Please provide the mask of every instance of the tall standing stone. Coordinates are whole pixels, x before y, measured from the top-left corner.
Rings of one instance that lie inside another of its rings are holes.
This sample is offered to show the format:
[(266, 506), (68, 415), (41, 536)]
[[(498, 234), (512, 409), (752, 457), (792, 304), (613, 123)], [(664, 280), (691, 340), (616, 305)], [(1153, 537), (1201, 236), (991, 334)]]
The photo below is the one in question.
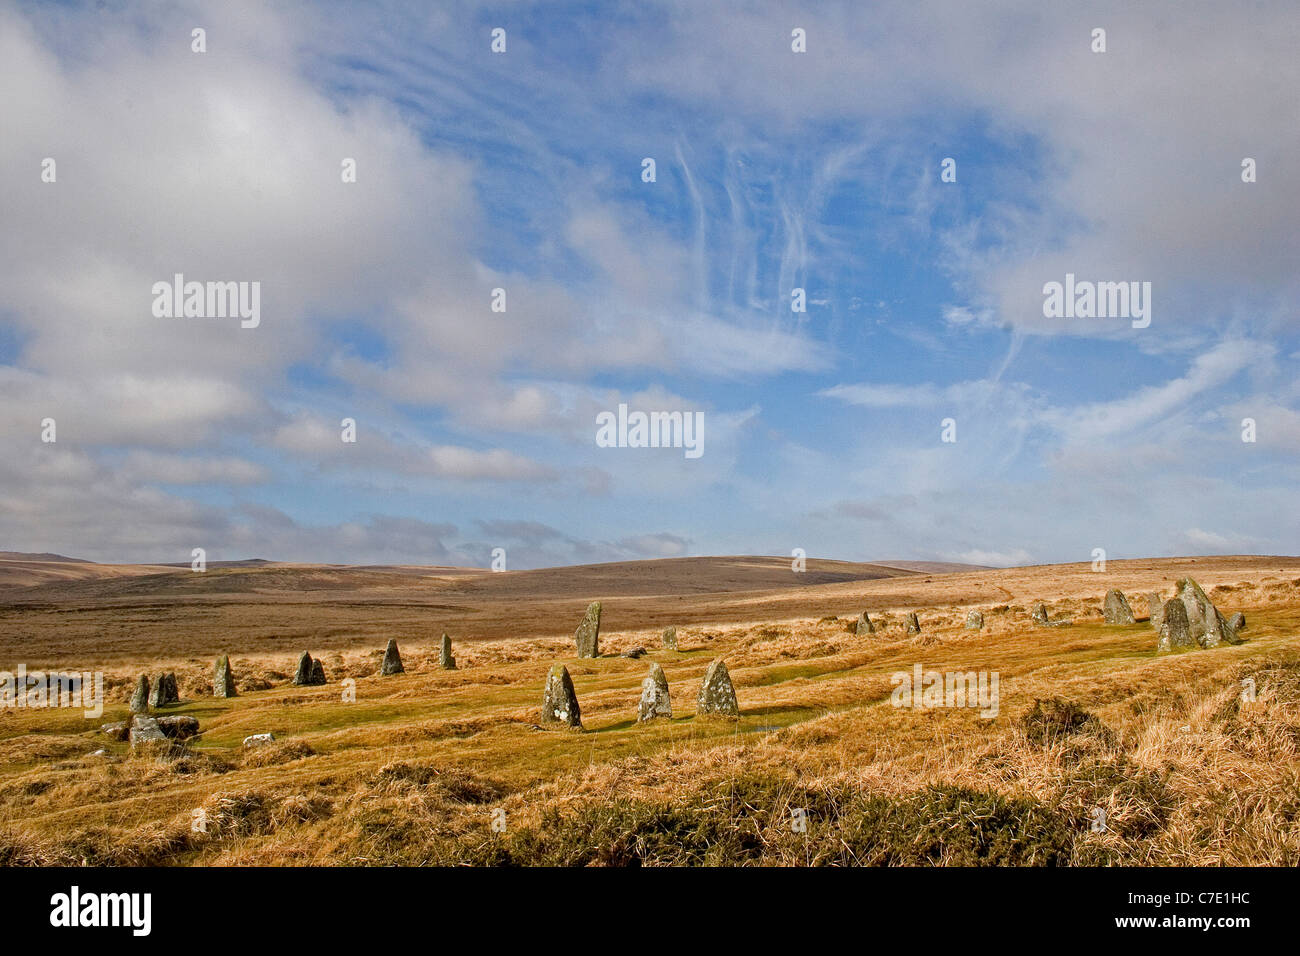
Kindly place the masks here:
[(1041, 603), (1035, 605), (1032, 611), (1032, 618), (1035, 623), (1045, 626), (1050, 624), (1050, 622), (1045, 604)]
[(665, 648), (673, 650), (678, 650), (676, 630), (675, 626), (669, 626), (664, 629), (662, 633), (662, 643)]
[(214, 697), (221, 698), (236, 698), (237, 693), (228, 655), (223, 655), (216, 661), (213, 686)]
[(1163, 621), (1164, 600), (1159, 592), (1149, 592), (1147, 599), (1150, 623), (1158, 631)]
[(1186, 607), (1180, 599), (1176, 597), (1165, 604), (1162, 614), (1162, 623), (1160, 629), (1157, 648), (1157, 652), (1167, 652), (1195, 647), (1195, 641), (1191, 633)]
[(577, 652), (579, 658), (595, 658), (599, 656), (599, 634), (601, 613), (602, 607), (600, 602), (593, 602), (588, 605), (582, 621), (575, 632), (575, 641)]
[(1197, 583), (1189, 577), (1179, 580), (1177, 595), (1186, 608), (1192, 637), (1200, 647), (1209, 648), (1217, 646), (1221, 643), (1236, 644), (1240, 642), (1230, 624), (1220, 613)]
[(919, 635), (921, 632), (921, 626), (918, 618), (916, 612), (911, 612), (908, 616), (906, 622), (906, 633), (909, 635)]
[(737, 697), (726, 665), (720, 658), (711, 662), (702, 681), (697, 701), (697, 714), (717, 714), (733, 717), (739, 717)]
[(965, 628), (969, 630), (981, 630), (984, 626), (984, 619), (982, 613), (977, 610), (971, 610), (968, 614), (965, 625)]
[(313, 659), (308, 651), (304, 651), (299, 659), (292, 682), (294, 685), (305, 686), (312, 684)]
[(147, 713), (149, 708), (150, 690), (150, 683), (147, 675), (140, 675), (129, 702), (129, 712), (134, 713)]
[(404, 673), (404, 668), (398, 647), (395, 639), (390, 639), (387, 643), (380, 670), (382, 676)]
[(671, 703), (668, 683), (661, 665), (655, 662), (651, 667), (648, 676), (643, 680), (638, 712), (638, 722), (644, 722), (659, 718), (671, 718)]
[(873, 622), (869, 618), (868, 612), (862, 611), (856, 622), (855, 629), (855, 636), (862, 636), (874, 633), (875, 629)]
[(178, 686), (174, 673), (168, 673), (157, 675), (149, 696), (149, 705), (152, 709), (179, 702)]
[(313, 659), (312, 663), (310, 684), (314, 686), (321, 686), (326, 685), (327, 681), (322, 662), (320, 659)]
[(1125, 595), (1118, 589), (1110, 589), (1105, 596), (1103, 612), (1106, 624), (1130, 625), (1135, 623), (1135, 617)]
[(446, 670), (456, 669), (456, 662), (452, 652), (452, 648), (451, 641), (448, 635), (444, 632), (441, 638), (439, 657), (440, 666)]
[(580, 709), (572, 681), (566, 667), (560, 663), (554, 663), (548, 673), (542, 706), (541, 721), (542, 725), (559, 725), (577, 728), (582, 728)]

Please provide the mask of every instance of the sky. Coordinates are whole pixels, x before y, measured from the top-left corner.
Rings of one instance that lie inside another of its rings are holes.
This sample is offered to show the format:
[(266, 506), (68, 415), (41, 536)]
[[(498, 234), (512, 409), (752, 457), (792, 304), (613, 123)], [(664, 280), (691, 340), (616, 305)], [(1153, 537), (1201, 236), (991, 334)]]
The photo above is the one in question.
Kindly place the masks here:
[[(1001, 566), (1174, 555), (1300, 552), (1300, 228), (1300, 10), (1294, 3), (1120, 2), (637, 3), (0, 3), (0, 550), (54, 552), (111, 562), (268, 559), (330, 563), (488, 566), (499, 547), (509, 569), (716, 553), (958, 561)], [(188, 281), (258, 282), (260, 320), (156, 315), (154, 285), (179, 273)], [(598, 444), (597, 417), (619, 409), (703, 415), (703, 452)], [(1149, 325), (1123, 316), (1047, 317), (1044, 285), (1080, 281), (1150, 283)]]

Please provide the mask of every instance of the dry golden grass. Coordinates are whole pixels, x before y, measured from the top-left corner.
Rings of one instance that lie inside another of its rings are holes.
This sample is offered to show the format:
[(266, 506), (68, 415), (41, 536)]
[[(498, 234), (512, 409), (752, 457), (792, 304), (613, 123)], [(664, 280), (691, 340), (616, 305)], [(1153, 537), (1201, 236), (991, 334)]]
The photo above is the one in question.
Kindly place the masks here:
[[(97, 582), (95, 595), (64, 583), (5, 594), (6, 657), (32, 667), (105, 668), (113, 691), (101, 723), (124, 718), (126, 697), (138, 672), (176, 671), (184, 702), (169, 711), (198, 717), (204, 736), (178, 759), (141, 755), (88, 729), (80, 711), (0, 709), (0, 861), (13, 863), (198, 864), (571, 863), (1110, 863), (1160, 865), (1300, 863), (1300, 561), (1284, 557), (1115, 562), (1104, 577), (1082, 566), (916, 574), (785, 587), (728, 568), (719, 583), (693, 565), (693, 591), (679, 602), (648, 572), (603, 592), (581, 591), (579, 577), (529, 571), (502, 585), (467, 572), (441, 592), (410, 569), (347, 583), (348, 572), (305, 569), (330, 585), (283, 594), (186, 590), (192, 581), (168, 572), (128, 599), (117, 590), (148, 575)], [(1149, 625), (1105, 626), (1098, 610), (1106, 587), (1121, 586), (1141, 614), (1146, 592), (1194, 574), (1225, 613), (1245, 611), (1244, 645), (1157, 657)], [(971, 709), (911, 710), (890, 706), (891, 675), (919, 663), (929, 670), (998, 671), (1002, 710), (990, 721)], [(535, 726), (545, 673), (555, 658), (567, 662), (581, 702), (585, 732), (542, 731)], [(717, 656), (727, 660), (743, 711), (740, 721), (692, 716), (704, 667)], [(648, 657), (574, 660), (569, 635), (588, 597), (606, 600), (602, 647), (607, 655), (644, 645)], [(639, 686), (652, 660), (663, 664), (678, 717), (642, 727), (634, 722)], [(1042, 735), (1029, 714), (1037, 699), (1068, 701), (1095, 717), (1067, 733)], [(471, 637), (429, 606), (471, 605), (478, 621), (514, 621), (496, 637)], [(414, 633), (397, 632), (408, 674), (377, 677), (390, 610)], [(148, 603), (169, 621), (213, 615), (202, 631), (160, 640), (157, 625), (133, 630)], [(232, 701), (211, 698), (211, 658), (229, 647), (242, 694)], [(288, 681), (303, 648), (321, 656), (331, 683), (296, 689)], [(458, 671), (440, 671), (434, 641), (444, 628), (455, 637)], [(1027, 613), (1039, 598), (1071, 627), (1035, 628)], [(870, 638), (851, 634), (852, 616), (864, 608), (884, 627)], [(216, 627), (237, 619), (251, 622), (231, 644), (219, 643)], [(678, 623), (679, 652), (660, 648), (659, 628)], [(269, 731), (277, 744), (244, 752), (243, 736)], [(919, 639), (903, 634), (902, 619), (915, 608), (925, 628)], [(978, 633), (961, 627), (971, 606), (983, 610), (987, 627)], [(342, 677), (356, 679), (356, 702), (341, 701)], [(1241, 680), (1255, 680), (1257, 700), (1241, 702)], [(795, 808), (808, 811), (805, 833), (789, 826)], [(23, 657), (24, 633), (49, 657)], [(1106, 832), (1089, 829), (1096, 808), (1106, 810)], [(292, 573), (277, 567), (277, 586), (288, 590)], [(113, 635), (101, 647), (93, 629)], [(503, 811), (505, 833), (491, 828)]]

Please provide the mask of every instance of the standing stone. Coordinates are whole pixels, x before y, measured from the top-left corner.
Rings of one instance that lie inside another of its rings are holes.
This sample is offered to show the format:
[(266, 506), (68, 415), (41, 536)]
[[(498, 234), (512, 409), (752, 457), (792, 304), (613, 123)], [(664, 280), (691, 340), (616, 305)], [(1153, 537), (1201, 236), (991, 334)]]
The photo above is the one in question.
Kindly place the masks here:
[(697, 714), (717, 714), (733, 717), (739, 717), (739, 711), (735, 690), (724, 662), (719, 658), (710, 663), (702, 682), (697, 701)]
[(391, 639), (387, 643), (380, 670), (381, 676), (386, 676), (404, 673), (404, 668), (395, 638)]
[(1162, 619), (1157, 648), (1157, 652), (1167, 652), (1194, 647), (1195, 641), (1191, 633), (1186, 607), (1180, 599), (1176, 597), (1165, 604), (1162, 614)]
[(1246, 620), (1242, 612), (1235, 612), (1229, 620), (1229, 626), (1233, 629), (1234, 633), (1243, 629), (1246, 627)]
[(1158, 630), (1163, 622), (1163, 615), (1164, 601), (1159, 592), (1150, 592), (1147, 599), (1150, 622), (1153, 627)]
[(129, 733), (130, 742), (132, 747), (153, 743), (163, 742), (167, 739), (156, 719), (142, 714), (137, 714), (132, 721)]
[(638, 712), (638, 722), (646, 722), (660, 717), (671, 718), (671, 703), (668, 683), (664, 672), (660, 664), (653, 663), (648, 676), (643, 680)]
[(451, 640), (445, 632), (442, 635), (439, 656), (440, 666), (446, 670), (456, 669), (456, 662), (452, 652)]
[(1106, 594), (1103, 608), (1105, 624), (1130, 625), (1135, 623), (1135, 617), (1125, 595), (1118, 589), (1111, 589)]
[(1217, 647), (1220, 643), (1235, 644), (1240, 642), (1228, 621), (1222, 616), (1197, 583), (1189, 577), (1179, 580), (1177, 595), (1186, 608), (1192, 637), (1199, 646), (1205, 648)]
[(322, 663), (317, 659), (312, 658), (309, 652), (304, 651), (299, 660), (292, 683), (298, 686), (315, 686), (324, 685), (326, 681)]
[(869, 617), (868, 612), (862, 611), (856, 622), (855, 629), (855, 636), (861, 636), (874, 633), (875, 629), (874, 625)]
[(542, 725), (561, 725), (581, 729), (581, 720), (580, 709), (572, 681), (566, 667), (562, 664), (554, 663), (548, 673), (542, 706), (541, 721)]
[(235, 685), (228, 655), (222, 655), (216, 663), (213, 686), (214, 697), (221, 698), (232, 698), (237, 696)]
[(306, 686), (312, 684), (313, 659), (308, 651), (304, 651), (299, 659), (292, 683), (298, 686)]
[(664, 647), (673, 650), (678, 650), (676, 631), (675, 626), (671, 626), (664, 629), (662, 633), (662, 643)]
[(593, 602), (588, 605), (583, 619), (575, 632), (575, 642), (579, 658), (595, 658), (599, 656), (599, 638), (600, 620), (602, 607), (600, 602)]
[(921, 632), (921, 626), (916, 613), (913, 612), (908, 615), (905, 626), (907, 635), (919, 635)]
[(157, 708), (178, 702), (179, 698), (176, 680), (174, 673), (166, 673), (157, 676), (149, 696), (149, 708)]
[(968, 614), (966, 621), (965, 628), (969, 630), (981, 630), (984, 626), (984, 619), (982, 613), (977, 610), (971, 610)]
[(150, 692), (150, 683), (147, 675), (140, 675), (129, 702), (129, 712), (134, 713), (147, 713), (149, 708)]
[(1032, 618), (1035, 623), (1045, 626), (1050, 624), (1050, 622), (1045, 604), (1041, 603), (1035, 605), (1032, 611)]

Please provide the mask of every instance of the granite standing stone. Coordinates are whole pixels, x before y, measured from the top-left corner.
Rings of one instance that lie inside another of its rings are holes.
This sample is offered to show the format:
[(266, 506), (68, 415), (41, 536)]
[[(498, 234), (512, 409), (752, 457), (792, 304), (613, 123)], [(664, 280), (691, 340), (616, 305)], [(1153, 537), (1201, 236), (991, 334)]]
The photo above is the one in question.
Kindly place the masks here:
[(968, 614), (965, 625), (965, 628), (969, 630), (981, 630), (984, 626), (984, 619), (982, 613), (976, 610), (972, 610)]
[(404, 668), (396, 640), (391, 638), (387, 643), (380, 670), (381, 676), (386, 676), (404, 673)]
[(148, 709), (155, 709), (163, 706), (166, 695), (166, 690), (163, 684), (163, 675), (158, 675), (153, 681), (149, 691), (148, 700)]
[(1035, 623), (1046, 626), (1050, 624), (1048, 613), (1044, 604), (1040, 603), (1034, 606), (1031, 616)]
[(738, 704), (734, 687), (725, 664), (720, 658), (711, 662), (702, 681), (697, 702), (697, 714), (716, 714), (732, 717), (739, 717)]
[(1125, 595), (1118, 589), (1110, 589), (1105, 596), (1103, 612), (1105, 623), (1117, 625), (1130, 625), (1135, 623), (1135, 617)]
[(312, 671), (313, 659), (308, 651), (304, 651), (301, 655), (298, 662), (292, 682), (294, 685), (303, 686), (310, 685), (312, 678)]
[(594, 658), (599, 656), (599, 635), (601, 612), (602, 607), (600, 602), (593, 602), (588, 605), (582, 621), (575, 632), (575, 641), (577, 652), (579, 658)]
[(875, 629), (873, 622), (869, 618), (868, 612), (862, 611), (856, 622), (855, 629), (855, 636), (861, 636), (874, 633)]
[(1150, 622), (1153, 627), (1158, 630), (1163, 622), (1164, 599), (1159, 592), (1150, 592), (1147, 598)]
[(1166, 603), (1163, 609), (1161, 626), (1158, 640), (1157, 651), (1163, 653), (1195, 647), (1196, 643), (1192, 636), (1185, 604), (1178, 598), (1174, 598)]
[(913, 612), (908, 615), (906, 622), (906, 633), (910, 635), (919, 635), (922, 629), (916, 613)]
[(452, 648), (451, 641), (448, 635), (444, 632), (441, 637), (439, 656), (440, 666), (444, 669), (451, 670), (456, 668), (456, 662), (452, 652)]
[(134, 714), (139, 713), (147, 713), (149, 708), (150, 692), (150, 683), (147, 675), (140, 675), (129, 702), (129, 711)]
[(664, 629), (662, 633), (662, 643), (664, 647), (673, 650), (678, 650), (676, 630), (675, 626), (671, 626)]
[(1234, 633), (1243, 629), (1246, 627), (1246, 620), (1242, 612), (1235, 612), (1229, 620), (1229, 624), (1232, 628)]
[(237, 693), (228, 655), (222, 655), (216, 663), (213, 686), (214, 697), (221, 698), (236, 698)]
[(1189, 577), (1179, 580), (1177, 594), (1186, 608), (1192, 637), (1201, 648), (1212, 648), (1222, 643), (1235, 644), (1240, 642), (1228, 621), (1222, 616), (1197, 583)]
[(312, 658), (309, 652), (304, 651), (299, 660), (292, 683), (298, 686), (315, 686), (324, 685), (326, 681), (322, 663), (317, 659)]
[(653, 663), (648, 676), (643, 680), (638, 712), (638, 722), (646, 722), (660, 717), (671, 718), (671, 704), (669, 688), (666, 676), (660, 664)]
[(541, 718), (542, 725), (558, 725), (581, 729), (581, 713), (572, 681), (566, 667), (562, 664), (557, 663), (552, 665), (547, 677), (542, 707)]

